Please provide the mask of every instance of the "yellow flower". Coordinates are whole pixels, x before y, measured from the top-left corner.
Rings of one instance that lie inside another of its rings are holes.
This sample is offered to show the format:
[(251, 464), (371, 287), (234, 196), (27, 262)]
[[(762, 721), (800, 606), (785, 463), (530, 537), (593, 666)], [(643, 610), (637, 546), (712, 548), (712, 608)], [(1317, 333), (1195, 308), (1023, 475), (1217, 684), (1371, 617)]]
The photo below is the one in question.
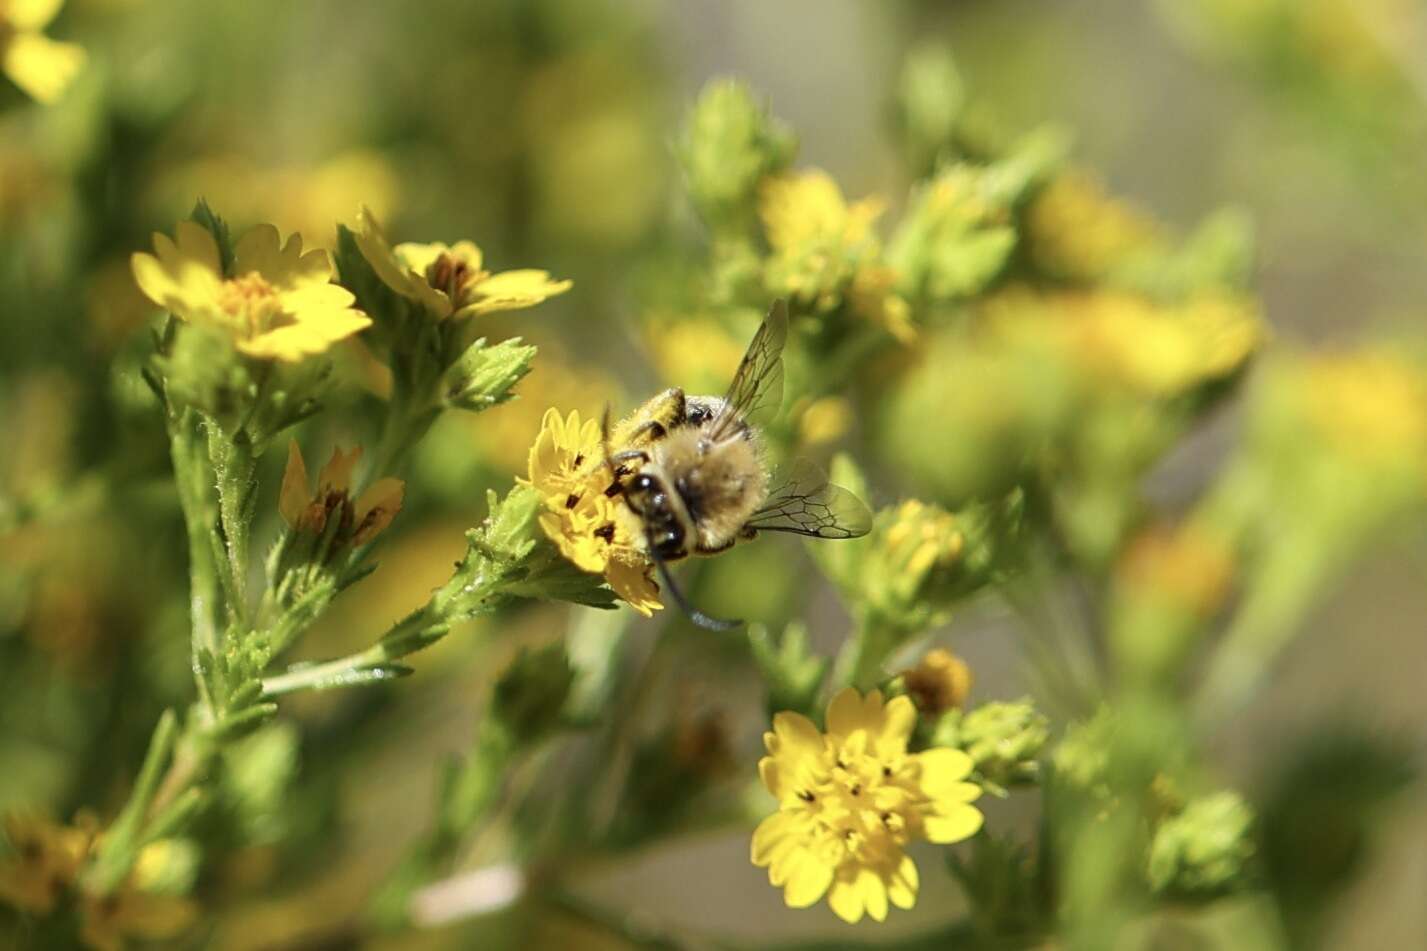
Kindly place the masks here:
[(1301, 377), (1307, 419), (1338, 448), (1354, 458), (1377, 461), (1409, 457), (1419, 459), (1427, 455), (1427, 376), (1409, 360), (1389, 352), (1364, 351), (1311, 357), (1307, 360)]
[(759, 211), (773, 256), (769, 259), (766, 281), (770, 291), (802, 301), (821, 311), (831, 311), (845, 298), (855, 314), (880, 326), (904, 343), (916, 338), (908, 303), (893, 292), (897, 275), (881, 262), (882, 247), (873, 227), (885, 208), (881, 199), (871, 197), (848, 205), (836, 181), (819, 169), (768, 178), (761, 186)]
[(1103, 277), (1135, 255), (1156, 247), (1161, 239), (1155, 223), (1133, 206), (1108, 196), (1099, 181), (1085, 172), (1073, 170), (1060, 174), (1038, 194), (1027, 210), (1027, 240), (1031, 256), (1043, 269), (1060, 276), (1089, 281)]
[(0, 865), (0, 899), (28, 913), (45, 916), (53, 910), (61, 894), (73, 884), (93, 842), (96, 828), (92, 819), (81, 815), (73, 826), (63, 826), (38, 816), (7, 815), (4, 822), (6, 838), (14, 855)]
[(546, 510), (540, 517), (541, 528), (557, 546), (563, 556), (582, 570), (604, 576), (612, 591), (646, 617), (662, 607), (657, 584), (652, 579), (652, 566), (640, 543), (639, 522), (620, 498), (605, 494), (612, 480), (604, 462), (600, 425), (594, 418), (582, 422), (577, 411), (563, 417), (552, 408), (545, 413), (541, 430), (528, 457), (528, 481), (541, 494)]
[(332, 344), (359, 332), (372, 323), (366, 315), (351, 307), (354, 297), (345, 289), (331, 283), (332, 265), (327, 253), (318, 249), (303, 254), (301, 236), (293, 235), (282, 245), (278, 231), (272, 225), (260, 225), (247, 232), (235, 245), (233, 276), (223, 274), (217, 242), (207, 229), (192, 221), (180, 221), (176, 228), (176, 241), (158, 233), (153, 237), (157, 256), (136, 252), (130, 261), (137, 284), (147, 297), (189, 323), (217, 328), (228, 334), (237, 350), (254, 358), (294, 361), (326, 351)]
[(769, 754), (758, 763), (762, 781), (778, 802), (778, 811), (761, 822), (753, 834), (751, 855), (754, 865), (768, 868), (770, 883), (783, 889), (788, 907), (810, 907), (826, 894), (832, 911), (847, 922), (856, 922), (865, 915), (884, 921), (890, 903), (905, 909), (915, 905), (919, 879), (916, 867), (904, 848), (918, 838), (945, 845), (968, 838), (980, 829), (984, 817), (970, 803), (980, 796), (980, 787), (963, 779), (972, 771), (972, 759), (962, 751), (942, 748), (909, 754), (906, 747), (917, 717), (912, 700), (900, 696), (884, 704), (879, 690), (863, 696), (851, 687), (836, 695), (828, 708), (826, 734), (800, 714), (785, 712), (775, 715), (772, 730), (763, 737)]
[(361, 252), (383, 283), (400, 295), (419, 304), (438, 319), (459, 318), (480, 314), (529, 308), (570, 289), (572, 281), (553, 281), (546, 270), (520, 269), (493, 274), (483, 269), (483, 252), (473, 242), (461, 241), (454, 245), (403, 243), (392, 247), (369, 210), (363, 207), (359, 215), (360, 228), (356, 240)]
[(963, 706), (971, 689), (973, 679), (970, 669), (963, 660), (945, 648), (936, 648), (925, 654), (916, 666), (903, 672), (901, 676), (908, 694), (923, 714), (935, 715)]
[(349, 494), (352, 470), (362, 454), (360, 446), (345, 454), (335, 447), (331, 458), (319, 474), (316, 492), (310, 492), (308, 473), (296, 440), (290, 443), (289, 457), (280, 491), (279, 510), (284, 520), (293, 530), (318, 535), (324, 534), (330, 517), (342, 520), (333, 541), (338, 545), (359, 546), (371, 541), (391, 523), (401, 507), (405, 485), (401, 480), (389, 477), (379, 479), (353, 502)]
[(86, 52), (78, 45), (51, 40), (40, 33), (54, 18), (63, 4), (63, 0), (6, 0), (0, 3), (0, 69), (18, 86), (37, 101), (48, 104), (54, 102), (63, 94), (85, 62)]

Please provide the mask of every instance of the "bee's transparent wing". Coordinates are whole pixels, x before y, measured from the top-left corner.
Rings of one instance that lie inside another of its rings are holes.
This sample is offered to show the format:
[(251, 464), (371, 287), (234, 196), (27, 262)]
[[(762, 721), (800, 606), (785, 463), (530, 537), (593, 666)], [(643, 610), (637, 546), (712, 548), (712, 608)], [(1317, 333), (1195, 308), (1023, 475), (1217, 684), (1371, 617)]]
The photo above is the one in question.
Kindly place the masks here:
[(863, 536), (871, 530), (872, 516), (866, 505), (849, 491), (828, 482), (825, 474), (817, 466), (799, 461), (787, 476), (776, 481), (766, 504), (752, 515), (746, 523), (747, 527), (759, 531), (779, 531), (826, 539), (848, 539)]
[(781, 407), (783, 391), (783, 370), (781, 357), (788, 331), (787, 303), (780, 299), (775, 301), (751, 342), (739, 366), (717, 417), (710, 423), (709, 436), (716, 441), (732, 436), (744, 423), (759, 423), (763, 415), (775, 413)]

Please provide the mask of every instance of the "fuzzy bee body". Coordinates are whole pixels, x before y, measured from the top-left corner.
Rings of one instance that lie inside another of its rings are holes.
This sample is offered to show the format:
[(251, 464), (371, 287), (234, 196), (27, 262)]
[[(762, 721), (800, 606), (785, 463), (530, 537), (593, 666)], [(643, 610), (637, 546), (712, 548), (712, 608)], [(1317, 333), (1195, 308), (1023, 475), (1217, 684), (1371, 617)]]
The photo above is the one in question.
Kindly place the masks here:
[(737, 622), (720, 622), (687, 607), (664, 566), (693, 554), (712, 555), (764, 530), (789, 532), (817, 538), (854, 538), (869, 531), (871, 518), (865, 506), (848, 492), (828, 484), (817, 470), (795, 469), (791, 475), (777, 480), (771, 475), (756, 417), (778, 409), (783, 391), (781, 354), (787, 332), (787, 305), (778, 300), (755, 335), (725, 397), (688, 396), (678, 388), (667, 389), (644, 404), (612, 432), (605, 421), (606, 460), (613, 477), (606, 494), (620, 496), (641, 525), (645, 547), (675, 599), (703, 626), (722, 630)]

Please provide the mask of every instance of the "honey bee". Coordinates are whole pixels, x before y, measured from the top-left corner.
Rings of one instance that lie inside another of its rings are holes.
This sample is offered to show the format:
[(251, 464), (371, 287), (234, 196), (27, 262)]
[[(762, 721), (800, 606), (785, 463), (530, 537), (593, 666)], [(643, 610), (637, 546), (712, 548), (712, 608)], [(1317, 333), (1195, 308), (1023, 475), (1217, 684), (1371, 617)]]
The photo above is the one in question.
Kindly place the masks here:
[(642, 525), (644, 546), (675, 602), (699, 625), (716, 630), (729, 630), (742, 622), (714, 619), (690, 607), (671, 577), (666, 565), (692, 555), (715, 555), (763, 531), (786, 532), (824, 539), (851, 539), (868, 533), (872, 516), (862, 502), (842, 488), (830, 484), (814, 465), (797, 464), (782, 478), (771, 474), (758, 421), (781, 406), (783, 375), (781, 355), (787, 337), (787, 303), (776, 301), (752, 340), (724, 397), (686, 395), (679, 387), (666, 390), (642, 405), (611, 437), (608, 408), (604, 419), (605, 458), (613, 479), (605, 494), (620, 497)]

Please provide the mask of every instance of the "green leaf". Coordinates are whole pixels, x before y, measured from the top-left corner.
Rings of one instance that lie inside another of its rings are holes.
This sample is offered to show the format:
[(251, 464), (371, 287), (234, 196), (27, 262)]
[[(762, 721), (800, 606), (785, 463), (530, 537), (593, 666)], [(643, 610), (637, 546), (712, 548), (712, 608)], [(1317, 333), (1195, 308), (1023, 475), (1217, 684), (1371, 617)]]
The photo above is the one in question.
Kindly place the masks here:
[(204, 198), (199, 198), (189, 218), (203, 227), (212, 234), (218, 246), (221, 268), (224, 277), (235, 277), (235, 257), (233, 241), (227, 223), (213, 211)]

